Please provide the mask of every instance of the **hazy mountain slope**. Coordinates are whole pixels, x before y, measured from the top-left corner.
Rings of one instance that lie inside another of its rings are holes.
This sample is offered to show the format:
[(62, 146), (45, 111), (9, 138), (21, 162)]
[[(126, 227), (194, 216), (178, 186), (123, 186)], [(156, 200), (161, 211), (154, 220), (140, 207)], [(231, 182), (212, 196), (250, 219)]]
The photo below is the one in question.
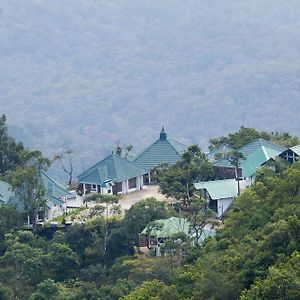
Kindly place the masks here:
[(299, 108), (300, 76), (300, 2), (280, 0), (227, 1), (173, 0), (154, 1), (150, 0), (58, 0), (1, 0), (0, 5), (0, 112), (6, 113), (13, 134), (31, 147), (40, 148), (49, 155), (65, 147), (73, 147), (77, 153), (77, 173), (109, 152), (116, 138), (134, 145), (137, 151), (156, 138), (163, 123), (166, 127), (167, 132), (186, 143), (199, 142), (204, 148), (209, 137), (223, 134), (236, 129), (242, 124), (266, 130), (285, 130), (300, 136)]

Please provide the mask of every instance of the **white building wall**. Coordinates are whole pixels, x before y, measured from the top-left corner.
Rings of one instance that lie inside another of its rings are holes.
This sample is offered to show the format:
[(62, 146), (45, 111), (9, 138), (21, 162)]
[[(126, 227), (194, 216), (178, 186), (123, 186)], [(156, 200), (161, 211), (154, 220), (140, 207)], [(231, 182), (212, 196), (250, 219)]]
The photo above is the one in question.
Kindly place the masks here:
[(61, 205), (58, 205), (54, 206), (54, 205), (49, 209), (48, 209), (46, 218), (50, 221), (54, 219), (54, 218), (59, 216), (63, 214), (65, 210), (65, 204)]
[(140, 190), (143, 189), (143, 176), (140, 176), (136, 177), (136, 190)]
[(141, 188), (140, 184), (141, 185), (140, 181), (141, 181), (140, 176), (139, 175), (137, 178), (136, 176), (136, 190), (140, 190)]
[[(140, 190), (144, 188), (143, 180), (143, 176), (139, 176), (135, 178), (136, 180), (136, 187), (134, 188), (129, 189), (129, 184), (127, 180), (128, 186), (127, 193), (134, 192), (132, 191)], [(123, 185), (122, 188), (123, 190)]]
[(127, 194), (129, 190), (129, 187), (128, 180), (126, 180), (122, 182), (122, 194)]
[(224, 199), (221, 199), (217, 200), (217, 211), (218, 209), (217, 214), (219, 218), (228, 208), (229, 207), (233, 200), (233, 198), (228, 198)]
[[(110, 187), (111, 188), (101, 187), (101, 194), (108, 194), (112, 194), (112, 188)], [(109, 192), (110, 190), (110, 193)]]

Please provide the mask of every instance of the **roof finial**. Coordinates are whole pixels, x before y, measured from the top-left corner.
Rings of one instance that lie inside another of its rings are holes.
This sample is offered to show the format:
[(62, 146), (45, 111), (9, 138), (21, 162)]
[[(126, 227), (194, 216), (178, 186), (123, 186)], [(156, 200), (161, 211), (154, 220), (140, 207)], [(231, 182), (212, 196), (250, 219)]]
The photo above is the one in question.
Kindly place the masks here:
[(162, 129), (160, 133), (160, 140), (166, 140), (167, 139), (167, 135), (165, 131), (164, 126), (162, 126)]

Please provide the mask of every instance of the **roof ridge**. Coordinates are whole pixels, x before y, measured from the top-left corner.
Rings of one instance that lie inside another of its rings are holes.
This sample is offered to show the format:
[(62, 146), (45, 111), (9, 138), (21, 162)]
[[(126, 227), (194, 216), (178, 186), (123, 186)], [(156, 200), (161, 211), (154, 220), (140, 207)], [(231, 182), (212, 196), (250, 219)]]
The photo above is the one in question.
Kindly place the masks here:
[(103, 159), (99, 161), (83, 172), (81, 174), (77, 175), (77, 178), (81, 177), (79, 176), (83, 176), (85, 177), (89, 175), (90, 175), (91, 172), (94, 171), (94, 168), (103, 161), (107, 159), (114, 154), (110, 154), (108, 155)]
[(160, 140), (158, 139), (156, 140), (151, 144), (147, 147), (142, 149), (139, 153), (138, 151), (138, 154), (134, 157), (133, 162), (138, 159), (141, 155), (147, 151), (155, 144)]
[(146, 170), (142, 167), (140, 166), (136, 163), (135, 162), (128, 159), (127, 158), (116, 155), (112, 155), (115, 157), (117, 157), (121, 160), (125, 161), (130, 164), (132, 164), (141, 169), (144, 171), (148, 171)]
[(295, 149), (299, 147), (300, 147), (300, 143), (299, 145), (296, 145), (289, 148), (287, 149), (293, 150), (291, 149)]
[[(259, 147), (270, 147), (274, 148), (274, 146), (279, 148), (286, 149), (286, 148), (273, 142), (274, 141), (267, 140), (263, 138), (258, 138), (241, 147), (239, 150), (241, 152), (245, 151), (245, 149), (250, 152), (246, 155), (249, 155), (256, 151), (259, 148), (254, 146), (257, 144), (258, 144)], [(250, 148), (252, 147), (253, 149)]]
[(187, 146), (183, 143), (174, 139), (170, 138), (171, 139), (167, 139), (167, 140), (177, 153), (181, 155), (182, 154), (178, 151), (177, 150), (174, 146), (170, 141), (175, 142), (179, 144), (181, 144), (181, 145), (186, 147)]
[(270, 158), (266, 150), (264, 145), (261, 145), (261, 148), (264, 154), (268, 161)]
[(66, 187), (61, 184), (51, 177), (43, 170), (40, 171), (51, 181), (51, 182), (55, 184), (59, 187), (66, 191), (67, 193), (71, 194), (66, 188)]
[(236, 179), (234, 178), (227, 178), (225, 179), (220, 179), (216, 180), (204, 181), (196, 182), (199, 183), (203, 183), (218, 182), (222, 182), (229, 181), (227, 182), (232, 181), (236, 181)]

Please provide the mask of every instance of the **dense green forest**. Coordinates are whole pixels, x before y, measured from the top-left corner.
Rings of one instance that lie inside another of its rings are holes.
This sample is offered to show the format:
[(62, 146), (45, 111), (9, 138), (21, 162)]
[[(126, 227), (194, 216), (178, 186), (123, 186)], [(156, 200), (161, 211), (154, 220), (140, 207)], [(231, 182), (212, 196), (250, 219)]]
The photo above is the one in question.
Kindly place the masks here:
[[(300, 4), (298, 0), (207, 1), (201, 0), (125, 0), (111, 1), (87, 0), (35, 1), (11, 0), (2, 2), (0, 8), (0, 88), (0, 179), (9, 183), (21, 196), (24, 213), (20, 214), (14, 207), (0, 205), (0, 300), (118, 300), (201, 300), (300, 299), (300, 162), (274, 170), (263, 168), (257, 171), (255, 184), (243, 191), (234, 201), (222, 222), (212, 218), (209, 210), (203, 212), (204, 202), (194, 191), (193, 181), (214, 179), (215, 174), (204, 153), (206, 148), (214, 149), (225, 144), (235, 150), (257, 138), (263, 138), (286, 147), (300, 144), (299, 119)], [(54, 227), (35, 225), (38, 213), (46, 209), (45, 189), (39, 181), (40, 171), (50, 169), (66, 182), (68, 178), (61, 169), (61, 160), (66, 153), (72, 154), (74, 170), (73, 178), (120, 145), (124, 149), (133, 144), (132, 155), (157, 139), (162, 125), (166, 127), (168, 136), (192, 145), (175, 166), (163, 166), (157, 169), (157, 179), (164, 194), (178, 200), (178, 206), (171, 206), (151, 198), (136, 203), (122, 217), (96, 217), (84, 223)], [(216, 236), (208, 238), (202, 245), (183, 235), (171, 237), (165, 245), (166, 256), (156, 257), (151, 251), (145, 256), (139, 252), (139, 234), (147, 225), (154, 226), (154, 220), (182, 216), (190, 221), (195, 231), (201, 231), (203, 223), (216, 227)], [(33, 230), (24, 230), (24, 217), (32, 221)]]
[(2, 2), (0, 8), (0, 35), (1, 41), (0, 80), (1, 84), (0, 112), (6, 114), (11, 126), (11, 133), (31, 148), (41, 149), (48, 158), (65, 149), (73, 148), (76, 156), (76, 176), (87, 167), (110, 153), (116, 139), (133, 145), (136, 152), (157, 139), (161, 126), (165, 124), (168, 135), (188, 144), (197, 143), (206, 151), (208, 138), (237, 130), (242, 124), (263, 130), (276, 131), (286, 130), (299, 136), (299, 76), (300, 18), (300, 4), (298, 0), (207, 1), (201, 0), (130, 0), (107, 1), (91, 0), (35, 1), (11, 0)]
[(2, 299), (82, 299), (145, 299), (299, 299), (300, 283), (300, 220), (299, 199), (300, 181), (300, 164), (296, 163), (281, 174), (275, 174), (267, 169), (259, 171), (257, 182), (250, 188), (246, 190), (236, 200), (226, 218), (224, 228), (219, 230), (216, 239), (208, 239), (202, 247), (185, 244), (184, 252), (178, 252), (172, 257), (147, 257), (133, 254), (137, 239), (137, 235), (149, 221), (169, 216), (173, 212), (164, 204), (151, 199), (143, 201), (133, 206), (122, 220), (116, 219), (98, 219), (83, 225), (75, 225), (68, 227), (65, 231), (47, 232), (38, 230), (33, 232), (14, 230), (18, 226), (14, 211), (1, 206), (1, 224), (0, 293)]
[[(77, 224), (60, 228), (35, 227), (33, 231), (21, 230), (22, 220), (18, 212), (12, 207), (0, 206), (0, 299), (102, 299), (107, 300), (122, 299), (126, 300), (167, 299), (299, 299), (300, 291), (300, 161), (277, 173), (268, 168), (263, 168), (257, 171), (255, 184), (245, 190), (233, 203), (215, 238), (208, 238), (201, 246), (186, 237), (176, 236), (166, 244), (167, 256), (158, 257), (138, 254), (138, 234), (150, 223), (156, 220), (178, 215), (178, 211), (164, 203), (151, 198), (141, 201), (131, 207), (123, 218), (115, 217), (96, 218), (84, 224)], [(174, 170), (182, 168), (182, 172), (199, 164), (194, 173), (207, 171), (206, 161), (198, 147), (192, 145)], [(241, 128), (238, 132), (225, 137), (228, 143), (245, 143), (249, 135), (265, 134), (251, 129)], [(282, 143), (292, 140), (294, 144), (296, 138), (284, 133), (280, 138)], [(21, 149), (19, 153), (26, 151), (23, 147), (12, 139), (8, 139), (12, 150), (16, 145)], [(221, 138), (212, 139), (212, 146), (217, 144)], [(18, 168), (28, 168), (28, 162)], [(11, 170), (19, 170), (13, 164)], [(193, 219), (192, 210), (188, 218)], [(183, 198), (180, 192), (178, 199)]]

